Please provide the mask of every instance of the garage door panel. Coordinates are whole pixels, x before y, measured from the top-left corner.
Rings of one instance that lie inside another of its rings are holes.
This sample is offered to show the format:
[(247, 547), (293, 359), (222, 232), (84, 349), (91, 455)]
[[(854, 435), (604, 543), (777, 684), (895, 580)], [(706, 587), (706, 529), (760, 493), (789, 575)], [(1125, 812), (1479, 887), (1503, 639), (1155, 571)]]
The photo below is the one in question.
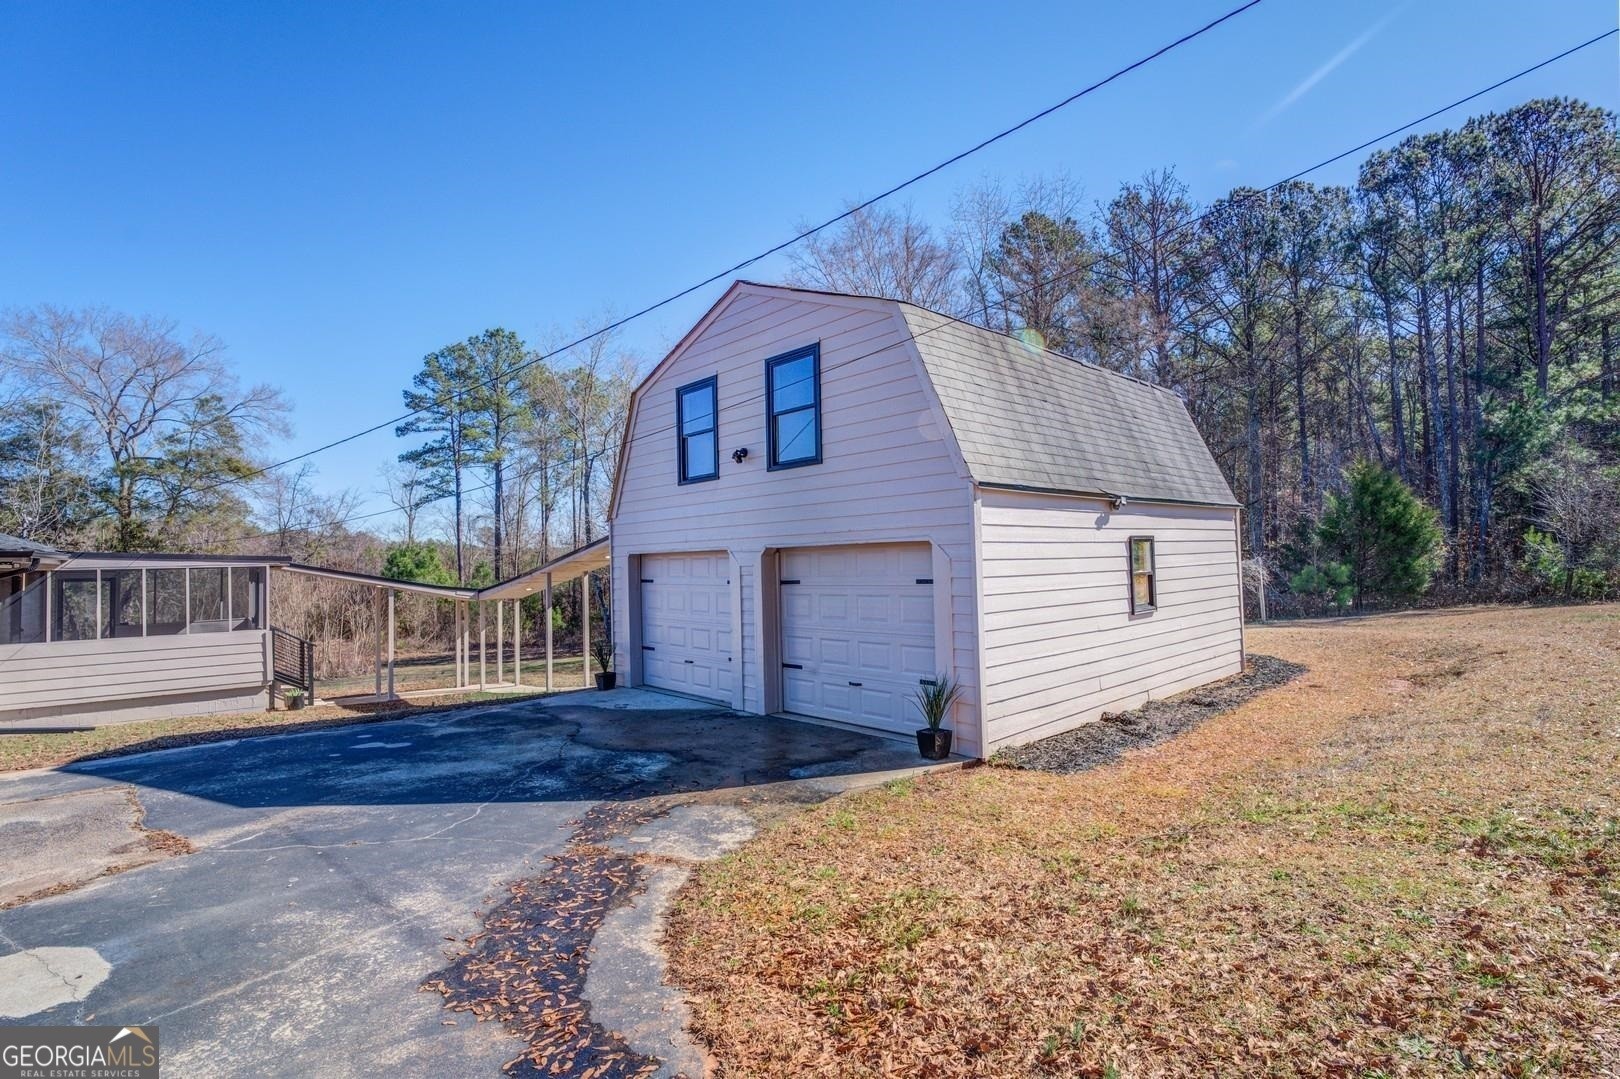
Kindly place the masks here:
[(647, 685), (729, 702), (734, 687), (730, 591), (730, 559), (724, 552), (641, 555), (642, 635), (642, 680)]
[(896, 669), (901, 673), (914, 681), (925, 678), (931, 679), (937, 676), (935, 653), (932, 646), (925, 648), (914, 645), (902, 645)]
[(910, 699), (921, 677), (931, 677), (934, 667), (932, 553), (926, 543), (795, 550), (782, 552), (782, 659), (803, 669), (784, 669), (784, 706), (791, 711), (896, 731), (914, 730), (919, 723)]

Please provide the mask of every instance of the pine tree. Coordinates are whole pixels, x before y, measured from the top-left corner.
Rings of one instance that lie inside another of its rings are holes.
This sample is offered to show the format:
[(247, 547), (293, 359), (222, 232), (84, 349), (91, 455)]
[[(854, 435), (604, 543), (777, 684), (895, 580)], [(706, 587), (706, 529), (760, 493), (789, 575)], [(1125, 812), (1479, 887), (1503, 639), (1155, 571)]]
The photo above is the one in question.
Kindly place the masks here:
[(1318, 531), (1323, 552), (1348, 567), (1357, 605), (1370, 596), (1389, 602), (1411, 599), (1429, 588), (1442, 552), (1442, 534), (1438, 517), (1397, 475), (1365, 459), (1352, 465), (1347, 473), (1348, 492), (1330, 495)]
[(437, 435), (431, 441), (399, 455), (401, 461), (421, 466), (428, 473), (433, 498), (451, 497), (453, 501), (455, 569), (457, 583), (466, 582), (464, 546), (464, 472), (485, 457), (489, 435), (483, 425), (484, 393), (472, 352), (462, 343), (431, 353), (424, 357), (422, 370), (413, 378), (414, 389), (404, 391), (405, 406), (417, 413), (395, 429), (398, 437), (420, 434)]

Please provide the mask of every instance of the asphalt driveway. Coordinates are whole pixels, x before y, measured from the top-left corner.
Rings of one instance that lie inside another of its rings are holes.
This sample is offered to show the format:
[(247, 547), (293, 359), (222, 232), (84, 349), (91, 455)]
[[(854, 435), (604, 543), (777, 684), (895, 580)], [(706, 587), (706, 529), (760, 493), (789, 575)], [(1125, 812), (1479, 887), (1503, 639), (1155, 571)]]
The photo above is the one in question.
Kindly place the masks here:
[[(656, 907), (679, 885), (681, 861), (712, 856), (747, 837), (762, 806), (817, 798), (916, 766), (916, 753), (893, 741), (783, 720), (735, 715), (657, 693), (574, 694), (382, 723), (172, 750), (0, 778), (0, 864), (42, 880), (76, 865), (89, 884), (0, 911), (0, 1024), (157, 1024), (168, 1075), (496, 1075), (529, 1044), (514, 1028), (445, 1009), (443, 998), (419, 988), (506, 895), (506, 883), (547, 873), (579, 843), (582, 824), (619, 807), (652, 807), (598, 838), (631, 854), (659, 854), (661, 868), (597, 934), (586, 995), (592, 1017), (673, 1072), (694, 1070), (689, 1047), (667, 1044), (680, 1017), (679, 999), (658, 983)], [(133, 869), (96, 877), (130, 850), (140, 852)]]

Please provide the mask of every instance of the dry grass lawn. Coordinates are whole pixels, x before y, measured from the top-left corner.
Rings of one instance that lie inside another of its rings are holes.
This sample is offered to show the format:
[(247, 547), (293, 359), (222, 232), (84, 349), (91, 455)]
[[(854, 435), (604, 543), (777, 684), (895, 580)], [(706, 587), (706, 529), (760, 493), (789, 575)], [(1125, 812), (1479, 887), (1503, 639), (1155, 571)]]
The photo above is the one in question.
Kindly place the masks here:
[(674, 978), (693, 995), (697, 1027), (729, 1075), (1620, 1075), (1620, 606), (1552, 609), (1475, 609), (1250, 629), (1250, 648), (1306, 664), (1310, 673), (1170, 742), (1076, 777), (983, 767), (895, 785), (812, 809), (699, 873), (682, 894), (670, 931)]

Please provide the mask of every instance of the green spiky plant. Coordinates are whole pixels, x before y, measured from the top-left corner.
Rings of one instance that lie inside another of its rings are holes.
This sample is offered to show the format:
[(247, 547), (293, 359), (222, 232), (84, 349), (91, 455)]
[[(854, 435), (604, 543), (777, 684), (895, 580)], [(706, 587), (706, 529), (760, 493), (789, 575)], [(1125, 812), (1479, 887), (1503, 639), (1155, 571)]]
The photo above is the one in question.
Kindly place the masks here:
[(939, 674), (932, 683), (925, 683), (916, 691), (914, 702), (924, 717), (930, 730), (939, 730), (950, 711), (961, 695), (960, 686), (952, 681), (947, 674)]

